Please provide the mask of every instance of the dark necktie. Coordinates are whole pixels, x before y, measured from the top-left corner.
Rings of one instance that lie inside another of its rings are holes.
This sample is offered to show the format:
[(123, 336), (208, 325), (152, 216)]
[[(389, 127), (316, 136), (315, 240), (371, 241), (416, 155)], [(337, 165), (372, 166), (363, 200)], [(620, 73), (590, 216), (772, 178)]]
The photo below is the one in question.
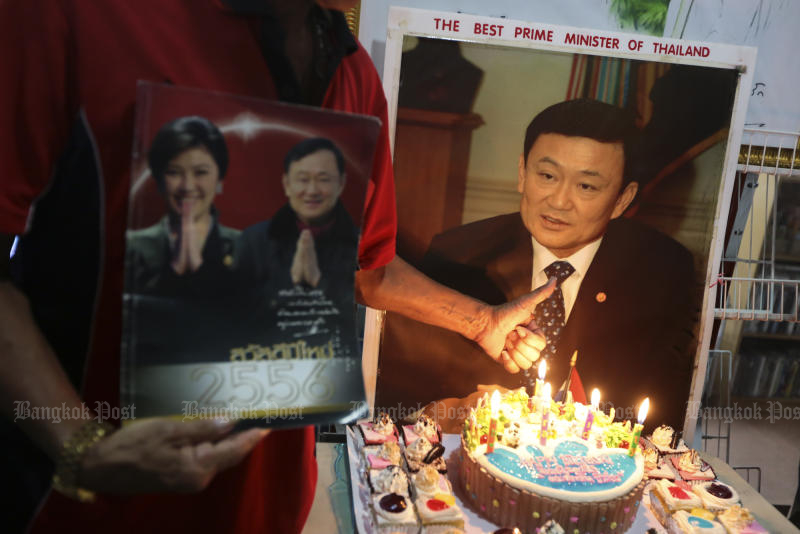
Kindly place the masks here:
[(565, 308), (563, 294), (560, 286), (575, 270), (567, 261), (555, 261), (545, 268), (545, 272), (548, 278), (557, 277), (557, 285), (551, 296), (537, 305), (534, 314), (534, 318), (538, 327), (542, 329), (546, 339), (546, 345), (540, 355), (547, 359), (554, 357), (556, 353), (556, 347), (565, 323)]

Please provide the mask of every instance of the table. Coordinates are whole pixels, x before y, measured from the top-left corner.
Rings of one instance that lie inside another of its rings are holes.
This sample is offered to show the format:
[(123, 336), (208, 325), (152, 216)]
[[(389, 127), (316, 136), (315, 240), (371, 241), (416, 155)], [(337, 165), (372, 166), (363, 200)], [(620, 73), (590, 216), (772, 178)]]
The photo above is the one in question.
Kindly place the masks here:
[(779, 512), (737, 473), (727, 464), (721, 460), (706, 453), (700, 451), (700, 457), (710, 464), (719, 480), (733, 487), (738, 493), (744, 507), (749, 509), (763, 527), (772, 533), (789, 534), (800, 532), (788, 519)]

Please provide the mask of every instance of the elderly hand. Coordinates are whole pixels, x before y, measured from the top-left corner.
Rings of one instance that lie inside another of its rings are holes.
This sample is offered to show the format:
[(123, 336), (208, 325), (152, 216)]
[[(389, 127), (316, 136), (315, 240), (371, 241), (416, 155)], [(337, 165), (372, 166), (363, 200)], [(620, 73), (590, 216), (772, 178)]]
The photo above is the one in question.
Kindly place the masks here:
[(488, 307), (487, 311), (488, 317), (481, 332), (475, 340), (489, 356), (503, 364), (506, 370), (511, 373), (530, 368), (537, 359), (545, 344), (544, 336), (536, 329), (533, 320), (533, 313), (537, 305), (550, 296), (556, 286), (556, 279), (552, 278), (544, 285), (525, 295), (499, 306)]
[(169, 492), (196, 492), (206, 488), (216, 474), (239, 463), (270, 430), (252, 429), (237, 434), (229, 435), (234, 423), (211, 420), (198, 420), (183, 422), (159, 418), (134, 422), (114, 432), (91, 447), (82, 459), (77, 482), (80, 487), (101, 493), (122, 494)]
[(316, 287), (321, 279), (321, 275), (316, 254), (313, 237), (310, 230), (306, 229), (300, 232), (290, 272), (293, 283), (298, 284), (305, 282), (312, 287)]

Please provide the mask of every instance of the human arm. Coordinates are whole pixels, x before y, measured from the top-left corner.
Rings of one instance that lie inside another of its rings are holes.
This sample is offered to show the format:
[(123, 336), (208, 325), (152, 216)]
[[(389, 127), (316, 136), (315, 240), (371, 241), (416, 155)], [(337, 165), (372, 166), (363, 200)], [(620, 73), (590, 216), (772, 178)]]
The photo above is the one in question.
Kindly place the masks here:
[[(396, 255), (387, 265), (376, 269), (358, 271), (356, 277), (356, 293), (358, 301), (374, 308), (397, 312), (415, 320), (457, 332), (476, 343), (493, 359), (501, 361), (508, 372), (515, 373), (530, 368), (533, 362), (532, 352), (523, 349), (504, 354), (508, 334), (519, 325), (527, 325), (531, 320), (536, 305), (551, 294), (555, 286), (554, 280), (534, 291), (502, 305), (492, 306), (446, 287), (430, 279)], [(533, 336), (528, 342), (534, 343)]]
[[(159, 419), (143, 422), (134, 422), (97, 443), (83, 458), (78, 470), (78, 483), (87, 489), (115, 493), (198, 490), (207, 485), (215, 473), (238, 462), (262, 437), (261, 431), (253, 430), (230, 436), (230, 425), (219, 425), (212, 421), (199, 421), (184, 423)], [(16, 402), (27, 402), (29, 408), (56, 408), (80, 413), (83, 406), (81, 399), (67, 377), (56, 356), (37, 326), (26, 297), (11, 281), (8, 255), (14, 236), (0, 233), (0, 367), (0, 414), (14, 420)], [(20, 418), (15, 422), (52, 460), (58, 460), (64, 442), (86, 423), (85, 419), (62, 419), (59, 423), (42, 418)]]

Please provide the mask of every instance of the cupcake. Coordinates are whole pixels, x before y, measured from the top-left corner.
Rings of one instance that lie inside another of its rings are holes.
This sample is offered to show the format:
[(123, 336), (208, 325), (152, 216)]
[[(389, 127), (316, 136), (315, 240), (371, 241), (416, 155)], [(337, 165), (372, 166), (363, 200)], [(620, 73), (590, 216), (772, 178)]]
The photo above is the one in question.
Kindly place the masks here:
[(680, 437), (680, 433), (676, 432), (672, 427), (665, 425), (661, 425), (653, 431), (653, 432), (647, 439), (662, 457), (672, 457), (683, 453), (689, 450)]
[(452, 487), (447, 478), (439, 473), (436, 468), (430, 465), (424, 465), (417, 474), (412, 474), (411, 478), (417, 495), (420, 496), (431, 496), (438, 493), (452, 494)]
[(689, 511), (694, 508), (698, 508), (702, 507), (702, 502), (700, 498), (692, 492), (691, 487), (681, 481), (673, 482), (661, 479), (654, 482), (650, 493), (652, 510), (662, 524), (666, 524), (671, 516), (676, 512), (682, 510)]
[(405, 449), (405, 456), (410, 472), (416, 472), (426, 465), (430, 465), (442, 473), (446, 473), (446, 465), (442, 456), (444, 452), (444, 447), (439, 443), (433, 445), (424, 437), (420, 437)]
[(409, 486), (409, 482), (406, 473), (399, 467), (394, 465), (380, 470), (369, 470), (368, 480), (373, 493), (396, 493), (407, 497), (410, 495)]
[(706, 482), (693, 486), (693, 492), (701, 498), (705, 507), (713, 512), (718, 513), (734, 505), (738, 504), (740, 500), (737, 492), (731, 487), (719, 481)]
[(702, 460), (696, 450), (690, 450), (679, 456), (673, 456), (671, 460), (680, 477), (692, 485), (714, 480), (716, 477), (709, 464)]
[(726, 534), (725, 528), (719, 523), (711, 518), (699, 516), (685, 510), (681, 510), (674, 513), (666, 524), (669, 534)]
[(419, 523), (412, 503), (407, 497), (396, 493), (375, 494), (372, 498), (372, 508), (376, 532), (383, 533), (417, 533), (419, 530)]
[(374, 446), (364, 447), (363, 452), (370, 469), (383, 469), (391, 465), (401, 466), (402, 452), (398, 443), (392, 441), (388, 441), (379, 446)]
[(381, 413), (378, 417), (375, 422), (358, 423), (358, 427), (362, 435), (366, 445), (379, 445), (389, 441), (398, 442), (398, 433), (394, 423), (389, 415), (385, 413)]
[(769, 532), (757, 522), (748, 509), (735, 505), (717, 515), (717, 519), (727, 530), (728, 534), (766, 534)]
[(431, 443), (439, 443), (441, 440), (441, 431), (438, 425), (427, 415), (421, 414), (413, 425), (407, 425), (403, 426), (403, 435), (406, 446), (410, 445), (420, 437), (425, 437)]
[(464, 517), (462, 512), (455, 502), (454, 495), (443, 493), (437, 493), (433, 495), (421, 495), (417, 498), (416, 503), (417, 510), (423, 527), (423, 532), (440, 532), (450, 528), (464, 529)]
[(665, 460), (666, 459), (661, 458), (656, 450), (651, 448), (644, 448), (642, 450), (644, 461), (644, 466), (645, 476), (651, 479), (662, 479), (675, 480), (675, 472)]

